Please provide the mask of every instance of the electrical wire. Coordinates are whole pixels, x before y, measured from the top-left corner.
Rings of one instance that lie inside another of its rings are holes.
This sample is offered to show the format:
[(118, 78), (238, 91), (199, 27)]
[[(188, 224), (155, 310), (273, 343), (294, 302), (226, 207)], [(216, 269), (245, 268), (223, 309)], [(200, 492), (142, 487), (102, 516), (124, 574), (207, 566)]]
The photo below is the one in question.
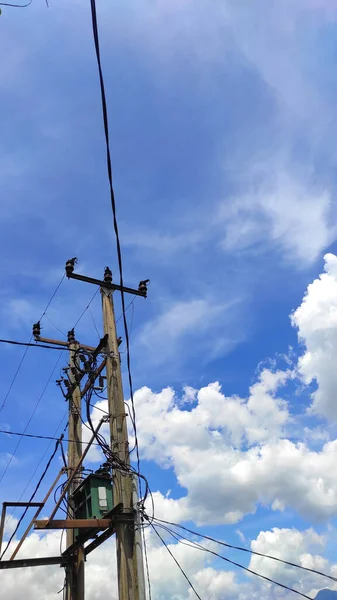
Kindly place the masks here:
[[(315, 600), (307, 595), (297, 590), (254, 571), (253, 570), (222, 555), (206, 547), (194, 542), (192, 543), (186, 538), (180, 534), (177, 534), (171, 530), (168, 528), (163, 526), (159, 526), (172, 535), (178, 542), (193, 548), (201, 550), (209, 553), (219, 558), (232, 565), (240, 568), (273, 584), (277, 586), (292, 592), (305, 598), (308, 600)], [(190, 543), (182, 542), (180, 538)], [(180, 537), (178, 539), (177, 535)]]
[(176, 564), (183, 575), (187, 581), (189, 585), (199, 600), (202, 600), (200, 596), (197, 592), (192, 583), (178, 561), (173, 554), (163, 538), (161, 536), (154, 525), (153, 524), (151, 525), (156, 534), (164, 545)]
[[(113, 223), (116, 241), (116, 245), (120, 280), (122, 312), (126, 344), (127, 366), (130, 394), (130, 398), (132, 407), (134, 426), (135, 442), (138, 472), (140, 474), (140, 461), (135, 414), (135, 410), (131, 369), (130, 348), (128, 327), (125, 312), (126, 312), (124, 292), (123, 269), (121, 248), (117, 218), (115, 197), (112, 178), (112, 167), (110, 147), (109, 133), (108, 116), (104, 81), (100, 55), (100, 49), (98, 27), (97, 20), (96, 5), (95, 0), (91, 0), (91, 9), (92, 27), (98, 70), (101, 95), (102, 112), (106, 147), (106, 157), (110, 196), (113, 218)], [(141, 485), (139, 479), (140, 495), (141, 497)]]
[[(12, 340), (4, 339), (0, 339), (0, 343), (2, 343), (21, 346), (39, 348), (45, 348), (55, 350), (70, 350), (66, 347), (52, 346), (47, 344), (43, 344), (31, 343), (31, 341), (27, 342), (20, 342)], [(23, 360), (22, 360), (20, 367), (20, 369), (23, 361)], [(16, 379), (17, 374), (16, 372), (15, 377)], [(8, 395), (5, 399), (7, 400)], [(33, 336), (30, 338), (33, 339)]]
[(67, 336), (55, 323), (51, 320), (47, 314), (45, 314), (45, 317), (54, 328), (66, 338)]
[(0, 2), (0, 6), (4, 6), (18, 8), (25, 8), (31, 5), (32, 4), (32, 0), (30, 0), (28, 3), (23, 5), (17, 4), (6, 3)]
[[(61, 441), (63, 437), (63, 433), (57, 441), (54, 450), (48, 461), (46, 466), (32, 494), (29, 500), (29, 503), (33, 501), (38, 490), (58, 450)], [(6, 552), (11, 542), (14, 538), (24, 518), (28, 511), (29, 507), (28, 505), (24, 511), (17, 524), (5, 548), (0, 557), (0, 561)]]
[[(8, 398), (16, 380), (27, 354), (29, 347), (34, 344), (31, 344), (33, 337), (32, 335), (28, 344), (27, 344), (18, 366), (14, 375), (7, 391), (3, 400), (2, 404), (0, 408), (0, 414), (4, 408)], [(5, 342), (5, 340), (0, 340), (1, 342)], [(7, 343), (12, 343), (8, 341), (7, 341)], [(23, 345), (25, 344), (21, 344), (19, 345)]]
[(141, 530), (141, 535), (143, 543), (145, 559), (146, 571), (147, 575), (148, 593), (149, 600), (152, 600), (151, 585), (151, 581), (150, 576), (148, 559), (147, 548), (144, 527), (142, 527)]
[[(21, 432), (16, 432), (5, 430), (0, 430), (0, 434), (4, 434), (17, 436), (30, 438), (37, 439), (44, 439), (53, 441), (58, 439), (57, 437), (37, 434), (29, 434)], [(64, 439), (63, 441), (65, 442), (72, 443), (79, 443), (78, 440)], [(87, 442), (79, 442), (82, 444), (87, 444)], [(106, 411), (101, 411), (104, 412)]]
[[(58, 358), (46, 383), (35, 405), (26, 425), (24, 429), (23, 434), (25, 434), (32, 420), (41, 401), (47, 389), (57, 367), (62, 355), (61, 353)], [(24, 435), (21, 436), (5, 467), (0, 477), (0, 484), (3, 479), (20, 445)]]
[(99, 288), (97, 288), (97, 289), (90, 300), (86, 307), (84, 309), (73, 327), (74, 330), (83, 317), (85, 313), (89, 308), (91, 304), (95, 298), (99, 291)]
[(93, 314), (90, 308), (90, 306), (88, 306), (88, 310), (92, 320), (95, 330), (99, 340), (101, 339), (101, 337), (100, 335), (97, 327), (96, 324)]
[(211, 537), (192, 530), (182, 525), (170, 522), (160, 519), (153, 517), (153, 519), (159, 527), (161, 522), (166, 525), (170, 525), (181, 529), (193, 535), (206, 539), (224, 547), (235, 550), (240, 551), (279, 562), (286, 565), (306, 571), (328, 578), (333, 581), (337, 581), (337, 578), (324, 573), (317, 570), (302, 566), (302, 565), (295, 563), (276, 557), (266, 554), (260, 553), (256, 551), (246, 548), (229, 544)]

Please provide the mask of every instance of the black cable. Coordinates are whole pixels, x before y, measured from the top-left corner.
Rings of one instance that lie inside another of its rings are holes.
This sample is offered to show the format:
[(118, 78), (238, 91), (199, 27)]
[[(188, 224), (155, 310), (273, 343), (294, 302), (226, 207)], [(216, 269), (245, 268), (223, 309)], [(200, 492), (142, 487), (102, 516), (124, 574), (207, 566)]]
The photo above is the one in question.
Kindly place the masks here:
[(201, 598), (195, 589), (193, 585), (188, 577), (175, 557), (164, 540), (159, 533), (153, 524), (151, 525), (156, 534), (160, 539), (173, 559), (183, 575), (187, 581), (189, 585), (194, 592), (198, 599), (201, 600)]
[(78, 324), (81, 320), (85, 313), (89, 308), (94, 299), (98, 293), (99, 289), (98, 287), (97, 289), (93, 295), (89, 302), (82, 312), (80, 316), (77, 320), (74, 326), (73, 327), (74, 330)]
[[(18, 502), (20, 502), (34, 477), (43, 461), (50, 447), (53, 440), (55, 440), (60, 439), (55, 437), (54, 437), (62, 424), (62, 422), (67, 415), (67, 410), (55, 430), (54, 435), (49, 443), (46, 448), (44, 452), (36, 466), (31, 476), (21, 494), (18, 500)], [(13, 516), (16, 509), (16, 507), (14, 507), (11, 513), (10, 517)], [(64, 433), (68, 426), (68, 422), (67, 422), (64, 428), (62, 433), (65, 434)]]
[(42, 399), (55, 372), (57, 365), (61, 358), (61, 354), (60, 354), (45, 385), (36, 403), (30, 416), (23, 432), (14, 450), (11, 454), (10, 458), (5, 467), (0, 477), (0, 484), (3, 479), (14, 457), (29, 426)]
[(3, 6), (18, 8), (24, 8), (30, 6), (32, 4), (32, 0), (30, 0), (28, 3), (23, 5), (17, 4), (6, 3), (0, 2), (0, 5)]
[[(106, 147), (106, 151), (107, 167), (111, 202), (113, 217), (113, 224), (115, 233), (120, 281), (122, 312), (124, 327), (127, 356), (127, 365), (130, 394), (130, 398), (132, 406), (134, 425), (135, 440), (137, 460), (138, 474), (140, 471), (140, 462), (135, 415), (135, 410), (131, 369), (130, 350), (129, 335), (125, 311), (126, 312), (124, 292), (123, 271), (122, 257), (117, 218), (115, 197), (112, 179), (112, 168), (110, 148), (109, 134), (108, 115), (103, 74), (102, 70), (100, 54), (99, 38), (95, 0), (91, 0), (91, 8), (92, 26), (96, 55), (99, 77), (101, 96), (103, 119)], [(140, 496), (141, 494), (141, 486), (140, 488)]]
[(299, 564), (284, 560), (280, 558), (265, 554), (242, 547), (237, 546), (233, 545), (223, 542), (211, 537), (192, 530), (182, 525), (170, 522), (155, 518), (152, 519), (159, 525), (159, 523), (164, 523), (168, 525), (174, 526), (184, 530), (193, 535), (203, 538), (230, 549), (241, 551), (247, 553), (276, 561), (286, 565), (290, 566), (313, 573), (330, 579), (337, 582), (337, 578), (334, 577), (320, 571), (299, 565)]
[(149, 568), (148, 560), (147, 547), (144, 528), (143, 526), (141, 529), (141, 534), (143, 541), (145, 560), (147, 577), (148, 589), (148, 594), (149, 600), (152, 600), (151, 588), (151, 584)]
[[(30, 346), (35, 344), (31, 344), (32, 338), (33, 340), (33, 335), (32, 335), (28, 344), (19, 344), (22, 345), (26, 345), (26, 347), (24, 352), (22, 356), (16, 371), (13, 377), (8, 389), (6, 393), (0, 409), (0, 414), (4, 408), (11, 391), (13, 387), (20, 370), (27, 354), (29, 347)], [(5, 340), (0, 340), (1, 342), (5, 342)], [(10, 343), (9, 340), (8, 343)]]
[[(66, 347), (53, 346), (45, 344), (40, 344), (28, 342), (20, 342), (12, 340), (4, 339), (0, 339), (0, 343), (2, 343), (27, 347), (44, 348), (56, 350), (68, 350), (69, 352), (69, 348), (65, 346)], [(16, 377), (17, 373), (15, 376)]]
[[(194, 542), (186, 544), (179, 539), (174, 532), (168, 528), (163, 526), (159, 526), (172, 535), (177, 541), (192, 548), (201, 550), (209, 553), (223, 560), (228, 563), (240, 568), (273, 584), (277, 586), (297, 594), (309, 600), (315, 600), (307, 595), (286, 585), (276, 581), (268, 577), (256, 572), (245, 566), (219, 554), (214, 551)], [(180, 534), (176, 534), (180, 536), (179, 537), (188, 542), (191, 541)]]
[[(17, 436), (30, 438), (37, 439), (44, 439), (53, 441), (59, 439), (55, 436), (51, 436), (36, 434), (29, 434), (20, 432), (16, 432), (5, 430), (0, 430), (0, 433)], [(74, 443), (79, 443), (78, 440), (73, 440), (65, 438), (63, 442)], [(82, 444), (87, 444), (87, 442), (79, 442)]]
[[(51, 456), (48, 461), (46, 466), (32, 494), (29, 500), (29, 503), (32, 502), (46, 474), (51, 464), (51, 463), (57, 452), (59, 445), (63, 438), (63, 433), (57, 442), (56, 442), (54, 450)], [(2, 559), (9, 546), (11, 542), (15, 536), (23, 520), (29, 509), (29, 506), (27, 506), (24, 511), (17, 524), (5, 548), (0, 557), (0, 561)]]

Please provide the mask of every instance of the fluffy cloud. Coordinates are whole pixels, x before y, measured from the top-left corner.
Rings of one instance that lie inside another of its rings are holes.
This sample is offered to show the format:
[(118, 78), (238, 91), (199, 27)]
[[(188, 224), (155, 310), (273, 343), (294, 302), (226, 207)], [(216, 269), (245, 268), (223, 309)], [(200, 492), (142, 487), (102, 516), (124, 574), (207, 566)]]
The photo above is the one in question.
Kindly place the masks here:
[(242, 196), (234, 197), (229, 204), (227, 200), (220, 209), (220, 219), (225, 225), (225, 236), (221, 246), (230, 251), (246, 249), (252, 246), (260, 246), (269, 242), (281, 249), (287, 259), (305, 266), (317, 259), (323, 249), (327, 247), (333, 240), (336, 234), (336, 229), (331, 223), (332, 200), (329, 192), (324, 189), (315, 189), (309, 179), (305, 181), (286, 172), (280, 175), (280, 164), (272, 165), (268, 164), (268, 168), (258, 169), (247, 183), (248, 192)]
[[(242, 577), (229, 566), (223, 569), (214, 563), (213, 556), (205, 552), (196, 550), (182, 544), (173, 543), (162, 530), (158, 530), (201, 597), (213, 600), (250, 600), (254, 598), (269, 600), (276, 598), (291, 599), (291, 595), (254, 577)], [(270, 531), (262, 531), (251, 543), (252, 550), (293, 561), (307, 567), (322, 570), (330, 574), (335, 573), (336, 565), (332, 565), (322, 556), (327, 538), (316, 533), (311, 529), (301, 532), (295, 529), (274, 529)], [(192, 600), (193, 594), (186, 580), (175, 565), (159, 538), (146, 528), (147, 549), (151, 579), (152, 596), (158, 600)], [(37, 567), (28, 569), (2, 571), (2, 593), (7, 600), (16, 600), (23, 594), (27, 600), (51, 600), (62, 587), (64, 580), (63, 570), (57, 567)], [(88, 600), (99, 600), (103, 597), (108, 597), (112, 600), (117, 600), (115, 542), (114, 538), (89, 555), (86, 565), (86, 596)], [(252, 556), (249, 567), (260, 573), (311, 595), (323, 586), (325, 579), (260, 557)], [(49, 532), (45, 535), (31, 534), (20, 551), (22, 557), (35, 557), (59, 554), (60, 532)], [(224, 549), (211, 542), (202, 542), (203, 546), (222, 554)], [(242, 557), (233, 558), (242, 564)]]
[(335, 392), (337, 384), (337, 375), (334, 359), (337, 349), (337, 257), (328, 253), (324, 258), (325, 262), (324, 272), (307, 288), (307, 292), (301, 304), (292, 315), (292, 324), (298, 328), (299, 339), (305, 346), (305, 351), (299, 361), (298, 367), (300, 375), (307, 385), (314, 381), (317, 385), (317, 389), (313, 394), (312, 411), (322, 415), (332, 420), (337, 420), (337, 406), (335, 396)]

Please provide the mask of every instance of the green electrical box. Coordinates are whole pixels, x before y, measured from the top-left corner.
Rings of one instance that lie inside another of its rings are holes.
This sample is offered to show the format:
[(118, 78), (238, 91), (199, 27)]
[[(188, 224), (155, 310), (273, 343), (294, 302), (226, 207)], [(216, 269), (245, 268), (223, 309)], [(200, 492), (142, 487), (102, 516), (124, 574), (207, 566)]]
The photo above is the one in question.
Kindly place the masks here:
[[(112, 484), (110, 474), (101, 469), (99, 472), (93, 473), (86, 477), (76, 489), (73, 495), (75, 510), (74, 518), (78, 519), (102, 519), (113, 507), (113, 503)], [(83, 533), (83, 530), (75, 529), (75, 539), (79, 534)], [(93, 531), (93, 536), (95, 535), (96, 531)]]

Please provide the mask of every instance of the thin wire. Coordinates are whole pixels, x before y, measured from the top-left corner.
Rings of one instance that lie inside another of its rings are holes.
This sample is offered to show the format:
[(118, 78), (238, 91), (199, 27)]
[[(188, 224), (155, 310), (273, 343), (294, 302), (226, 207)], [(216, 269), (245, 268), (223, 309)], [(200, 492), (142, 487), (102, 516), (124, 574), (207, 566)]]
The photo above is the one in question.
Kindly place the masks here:
[(93, 314), (90, 308), (90, 306), (88, 306), (89, 313), (91, 317), (93, 324), (99, 340), (101, 339), (101, 337), (100, 335), (97, 327), (95, 321)]
[[(276, 581), (268, 577), (254, 571), (249, 568), (223, 556), (197, 543), (190, 543), (187, 544), (181, 541), (170, 529), (166, 527), (160, 526), (172, 535), (178, 542), (193, 548), (201, 550), (209, 553), (223, 560), (228, 563), (238, 567), (273, 584), (278, 586), (282, 588), (297, 594), (309, 600), (315, 600), (307, 595), (286, 585)], [(191, 541), (180, 534), (176, 534), (188, 542)]]
[[(117, 254), (120, 280), (121, 302), (127, 354), (127, 368), (131, 402), (133, 414), (135, 441), (137, 460), (138, 473), (140, 473), (140, 461), (135, 414), (135, 410), (131, 369), (130, 348), (128, 328), (125, 312), (126, 312), (124, 292), (123, 270), (122, 257), (117, 218), (115, 197), (112, 178), (112, 168), (110, 148), (109, 134), (108, 115), (103, 74), (100, 55), (100, 51), (99, 38), (95, 0), (91, 0), (91, 8), (92, 26), (99, 77), (101, 95), (102, 111), (105, 137), (107, 166), (111, 204), (113, 216), (113, 223), (116, 241)], [(139, 489), (141, 497), (141, 484), (139, 479)]]
[(40, 322), (42, 319), (46, 314), (46, 313), (54, 298), (63, 282), (65, 278), (65, 273), (64, 273), (59, 283), (54, 291), (41, 316), (39, 320)]
[(24, 435), (26, 432), (32, 420), (41, 401), (44, 395), (53, 376), (62, 355), (62, 353), (60, 353), (49, 377), (36, 403), (29, 419), (20, 438), (3, 471), (0, 477), (0, 484), (3, 479), (20, 445)]
[(269, 559), (303, 570), (328, 578), (334, 581), (337, 581), (337, 578), (331, 576), (325, 573), (288, 561), (284, 560), (280, 558), (265, 554), (242, 547), (236, 546), (223, 542), (211, 537), (192, 530), (182, 525), (165, 521), (157, 518), (152, 519), (157, 522), (159, 527), (159, 523), (164, 523), (168, 525), (174, 526), (184, 530), (193, 535), (206, 539), (224, 547), (248, 553), (254, 555)]
[[(32, 335), (29, 342), (26, 346), (25, 350), (22, 356), (16, 371), (13, 377), (9, 387), (6, 393), (4, 398), (0, 409), (0, 414), (4, 408), (8, 398), (16, 380), (23, 363), (27, 354), (29, 347), (29, 346), (34, 345), (31, 342), (33, 338), (33, 335)], [(2, 343), (6, 340), (1, 340)]]
[(51, 325), (65, 337), (67, 337), (65, 333), (51, 320), (47, 314), (44, 314), (45, 318), (49, 321)]
[[(4, 434), (17, 436), (36, 439), (44, 439), (53, 441), (59, 439), (55, 436), (51, 436), (35, 434), (29, 434), (21, 432), (16, 432), (5, 430), (0, 430), (0, 434), (2, 433)], [(65, 439), (62, 441), (72, 443), (80, 443), (85, 445), (88, 443), (86, 442), (78, 442), (78, 440)], [(102, 412), (108, 414), (107, 412), (102, 410)], [(89, 427), (90, 431), (92, 430)], [(97, 409), (100, 410), (102, 409)]]
[[(62, 434), (57, 442), (56, 442), (54, 450), (51, 456), (48, 461), (46, 466), (33, 492), (29, 500), (29, 503), (32, 502), (45, 476), (50, 466), (52, 461), (56, 454), (61, 440), (62, 440)], [(28, 512), (29, 506), (27, 506), (24, 511), (17, 524), (15, 529), (10, 538), (5, 548), (0, 557), (0, 561), (6, 552), (11, 542), (15, 536), (27, 512)]]
[(148, 590), (149, 600), (152, 600), (151, 587), (150, 575), (149, 568), (148, 560), (147, 547), (144, 528), (143, 526), (141, 529), (141, 534), (143, 541), (145, 560), (147, 576)]
[(73, 328), (75, 329), (78, 324), (81, 320), (85, 313), (89, 308), (94, 299), (98, 293), (99, 292), (99, 288), (97, 288), (97, 289), (86, 307), (85, 307), (80, 316), (77, 320)]
[(195, 589), (193, 585), (188, 577), (175, 557), (164, 540), (159, 533), (153, 524), (151, 525), (157, 536), (159, 537), (163, 544), (166, 548), (178, 567), (183, 575), (187, 581), (189, 585), (194, 592), (198, 599), (201, 600), (201, 598)]
[[(30, 341), (28, 342), (20, 342), (13, 340), (4, 339), (0, 339), (0, 343), (2, 343), (20, 346), (39, 348), (45, 348), (55, 350), (66, 350), (70, 351), (68, 347), (53, 346), (47, 344), (43, 344), (31, 343), (33, 336), (32, 336)], [(20, 367), (21, 367), (23, 361), (22, 360)], [(17, 374), (17, 372), (15, 376), (16, 378)]]
[(129, 307), (133, 304), (137, 296), (135, 295), (130, 302), (125, 309), (125, 313), (123, 313), (120, 315), (116, 321), (116, 324), (122, 319), (123, 315), (124, 314), (128, 311)]

